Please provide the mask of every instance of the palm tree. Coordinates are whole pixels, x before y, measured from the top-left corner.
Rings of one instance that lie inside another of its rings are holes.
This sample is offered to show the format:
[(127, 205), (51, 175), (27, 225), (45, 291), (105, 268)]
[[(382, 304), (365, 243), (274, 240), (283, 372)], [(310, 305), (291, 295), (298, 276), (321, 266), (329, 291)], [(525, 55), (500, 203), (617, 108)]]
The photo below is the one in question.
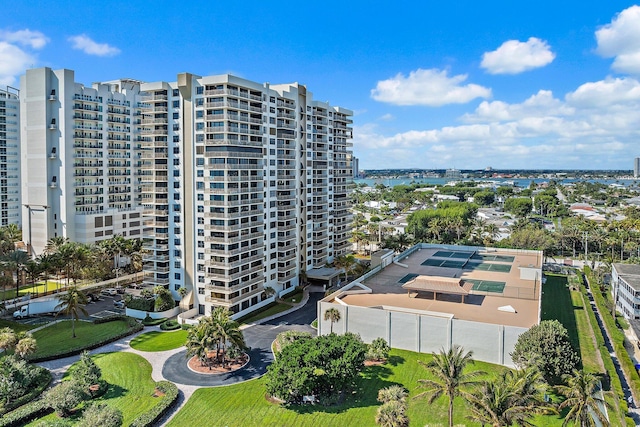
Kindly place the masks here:
[(49, 254), (49, 255), (53, 254), (58, 253), (61, 247), (65, 244), (69, 242), (68, 238), (61, 236), (57, 236), (50, 239), (47, 243), (44, 250), (45, 254)]
[(202, 366), (204, 366), (211, 343), (211, 335), (210, 326), (205, 319), (201, 319), (199, 323), (194, 327), (189, 329), (187, 337), (186, 348), (187, 346), (187, 357), (197, 356), (200, 361)]
[(563, 423), (563, 427), (571, 423), (578, 424), (582, 427), (596, 427), (594, 417), (598, 419), (602, 426), (609, 426), (610, 424), (601, 408), (605, 405), (610, 407), (609, 403), (599, 396), (598, 379), (596, 376), (583, 370), (574, 370), (572, 375), (564, 375), (565, 385), (556, 386), (558, 392), (567, 398), (559, 405), (559, 409), (570, 408)]
[(76, 339), (75, 328), (75, 323), (79, 318), (79, 312), (86, 316), (88, 315), (87, 311), (85, 307), (87, 303), (87, 299), (84, 293), (78, 290), (76, 286), (73, 286), (69, 288), (65, 294), (58, 296), (60, 302), (55, 308), (58, 312), (56, 315), (60, 313), (71, 316), (72, 326), (72, 337)]
[(20, 274), (26, 264), (30, 261), (30, 257), (26, 252), (18, 250), (14, 250), (6, 255), (4, 258), (4, 262), (8, 269), (14, 270), (16, 275), (16, 298), (20, 297), (19, 296)]
[(330, 308), (325, 311), (324, 315), (324, 319), (325, 321), (329, 320), (331, 323), (330, 329), (330, 333), (333, 334), (333, 325), (334, 323), (339, 321), (341, 317), (340, 311), (335, 308)]
[(212, 312), (211, 316), (214, 318), (214, 324), (216, 328), (216, 334), (219, 344), (218, 348), (221, 348), (225, 356), (222, 360), (224, 366), (226, 359), (227, 344), (230, 344), (242, 350), (247, 348), (239, 323), (231, 319), (231, 313), (228, 309), (221, 307), (216, 307)]
[(22, 359), (29, 355), (34, 353), (37, 349), (37, 344), (36, 340), (30, 333), (26, 333), (16, 344), (14, 350), (14, 354), (18, 357)]
[(508, 426), (516, 424), (522, 426), (533, 426), (529, 420), (536, 414), (555, 412), (543, 398), (545, 386), (539, 371), (531, 370), (506, 371), (499, 377), (490, 381), (484, 381), (481, 386), (467, 397), (468, 409), (467, 418), (473, 421), (494, 426)]
[(334, 260), (334, 266), (338, 268), (343, 270), (345, 275), (345, 282), (348, 278), (348, 274), (353, 268), (357, 261), (351, 253), (347, 255), (343, 255), (338, 257)]
[(461, 346), (455, 345), (447, 352), (443, 350), (438, 354), (428, 363), (420, 362), (435, 378), (434, 380), (426, 379), (419, 380), (428, 390), (414, 397), (429, 396), (429, 402), (430, 404), (443, 395), (448, 398), (448, 411), (449, 427), (453, 427), (453, 407), (454, 399), (459, 396), (469, 398), (469, 393), (464, 390), (463, 387), (477, 384), (476, 378), (484, 373), (480, 371), (476, 371), (465, 373), (463, 372), (466, 366), (474, 363), (471, 351), (465, 353)]
[(18, 342), (18, 338), (14, 330), (8, 327), (0, 329), (0, 350), (5, 353), (9, 350), (13, 349)]
[(406, 389), (400, 385), (393, 385), (379, 390), (377, 400), (382, 403), (393, 401), (405, 402), (408, 394)]
[(406, 409), (406, 404), (398, 401), (390, 401), (385, 403), (378, 408), (375, 420), (376, 424), (382, 427), (404, 427), (409, 424), (409, 420), (405, 413)]

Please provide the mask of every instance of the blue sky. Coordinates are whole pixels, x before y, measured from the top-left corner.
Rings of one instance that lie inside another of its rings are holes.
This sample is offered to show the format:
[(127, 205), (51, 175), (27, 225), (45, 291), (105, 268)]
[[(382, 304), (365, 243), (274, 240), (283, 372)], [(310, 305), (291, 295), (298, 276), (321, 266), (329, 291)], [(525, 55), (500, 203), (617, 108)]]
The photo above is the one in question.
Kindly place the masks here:
[(354, 110), (354, 151), (362, 169), (391, 168), (472, 168), (631, 169), (633, 157), (640, 156), (640, 6), (624, 1), (455, 1), (389, 2), (367, 1), (189, 2), (133, 1), (16, 1), (4, 4), (0, 35), (0, 85), (15, 85), (26, 68), (44, 66), (76, 70), (76, 80), (85, 83), (128, 77), (146, 81), (174, 80), (177, 73), (186, 71), (201, 75), (231, 73), (259, 82), (306, 84), (317, 99)]

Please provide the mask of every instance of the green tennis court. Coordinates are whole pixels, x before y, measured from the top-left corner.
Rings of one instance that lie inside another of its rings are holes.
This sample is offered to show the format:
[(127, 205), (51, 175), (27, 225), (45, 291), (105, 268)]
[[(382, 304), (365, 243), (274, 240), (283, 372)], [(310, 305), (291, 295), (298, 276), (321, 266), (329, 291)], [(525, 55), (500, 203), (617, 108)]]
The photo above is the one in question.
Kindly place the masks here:
[(431, 258), (421, 263), (421, 265), (428, 266), (438, 267), (453, 268), (462, 268), (466, 261), (444, 260), (439, 260)]
[(514, 256), (500, 255), (478, 254), (474, 254), (472, 258), (472, 259), (486, 261), (510, 262), (514, 262), (515, 258)]
[(410, 273), (401, 278), (398, 282), (403, 284), (419, 276), (419, 274), (416, 274)]
[(474, 283), (473, 284), (472, 290), (479, 291), (497, 293), (502, 293), (506, 284), (505, 282), (489, 281), (470, 279), (465, 279), (466, 282)]
[(508, 273), (511, 269), (511, 265), (499, 264), (483, 262), (479, 263), (467, 263), (465, 267), (466, 269), (473, 270), (475, 269), (483, 271), (500, 272)]
[(472, 252), (454, 251), (437, 251), (434, 255), (435, 257), (446, 258), (450, 258), (463, 259), (467, 260), (471, 257), (473, 253)]

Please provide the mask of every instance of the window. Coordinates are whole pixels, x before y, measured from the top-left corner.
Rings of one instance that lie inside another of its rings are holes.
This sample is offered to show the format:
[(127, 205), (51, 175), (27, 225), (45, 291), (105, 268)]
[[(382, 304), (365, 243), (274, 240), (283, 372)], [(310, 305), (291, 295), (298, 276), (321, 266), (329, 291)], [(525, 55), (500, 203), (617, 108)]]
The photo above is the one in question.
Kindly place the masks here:
[(196, 129), (197, 131), (201, 131), (204, 130), (204, 123), (200, 122), (197, 122), (196, 125)]
[(180, 101), (179, 101), (175, 100), (177, 101), (172, 101), (172, 107), (175, 108), (179, 108), (180, 106)]
[(181, 257), (181, 250), (176, 250), (178, 249), (174, 250), (174, 256), (177, 257)]
[(178, 170), (174, 170), (173, 172), (173, 176), (175, 177), (179, 177), (180, 175), (180, 171)]
[(173, 115), (173, 119), (179, 119), (179, 112), (174, 112)]
[(204, 104), (204, 99), (202, 98), (196, 98), (196, 106), (203, 106)]
[(204, 117), (204, 112), (203, 110), (199, 110), (197, 111), (196, 112), (196, 118), (201, 119)]
[(175, 261), (174, 264), (174, 268), (179, 269), (181, 268), (181, 264), (180, 261)]
[(196, 94), (198, 95), (202, 95), (204, 90), (204, 87), (203, 86), (200, 86), (196, 87)]
[(180, 165), (180, 160), (178, 159), (173, 159), (173, 165), (176, 166)]
[[(181, 274), (179, 273), (175, 273), (174, 276), (175, 280), (181, 280)], [(177, 285), (176, 283), (175, 288), (177, 291), (180, 287), (180, 285), (178, 284)]]
[(181, 228), (177, 227), (175, 227), (174, 230), (174, 234), (178, 235), (181, 234)]
[(174, 245), (176, 246), (180, 246), (181, 244), (181, 239), (174, 239)]
[[(174, 286), (174, 290), (177, 291), (181, 288), (181, 285), (179, 284), (175, 284)], [(174, 278), (177, 280), (180, 280), (180, 273), (175, 273), (175, 276), (178, 276)]]
[(173, 89), (172, 92), (172, 96), (174, 97), (178, 97), (179, 95), (179, 90), (177, 89)]

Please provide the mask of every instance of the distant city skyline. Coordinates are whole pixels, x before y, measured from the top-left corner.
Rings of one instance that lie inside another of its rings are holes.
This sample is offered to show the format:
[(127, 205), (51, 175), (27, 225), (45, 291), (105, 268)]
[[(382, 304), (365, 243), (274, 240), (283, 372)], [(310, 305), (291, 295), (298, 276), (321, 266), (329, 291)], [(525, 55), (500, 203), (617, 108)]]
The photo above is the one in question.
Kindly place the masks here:
[(107, 8), (97, 4), (65, 1), (39, 5), (20, 0), (5, 6), (6, 18), (0, 28), (0, 85), (18, 86), (18, 78), (28, 67), (75, 68), (78, 81), (86, 84), (133, 76), (145, 81), (172, 80), (178, 69), (212, 75), (231, 73), (260, 82), (267, 74), (272, 81), (302, 83), (335, 105), (348, 105), (354, 109), (354, 152), (362, 169), (402, 168), (481, 169), (490, 163), (494, 168), (551, 169), (629, 169), (640, 132), (640, 7), (631, 2), (539, 2), (535, 4), (494, 2), (415, 3), (408, 8), (377, 7), (363, 1), (310, 3), (281, 1), (274, 5), (251, 1), (221, 6), (191, 4), (178, 8), (157, 7), (157, 3), (113, 1)]

